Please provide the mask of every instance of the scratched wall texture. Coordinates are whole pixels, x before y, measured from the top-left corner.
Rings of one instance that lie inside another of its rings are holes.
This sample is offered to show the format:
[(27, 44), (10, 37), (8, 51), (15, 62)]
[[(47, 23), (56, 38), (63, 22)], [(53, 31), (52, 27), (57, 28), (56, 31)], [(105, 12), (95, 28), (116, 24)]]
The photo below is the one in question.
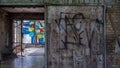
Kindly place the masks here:
[(50, 28), (47, 28), (47, 32), (49, 32), (47, 35), (47, 43), (50, 43), (45, 45), (49, 46), (47, 48), (47, 52), (48, 58), (47, 56), (48, 62), (48, 68), (103, 68), (104, 66), (104, 19), (103, 12), (104, 8), (101, 6), (48, 6), (47, 9), (47, 23), (49, 23)]

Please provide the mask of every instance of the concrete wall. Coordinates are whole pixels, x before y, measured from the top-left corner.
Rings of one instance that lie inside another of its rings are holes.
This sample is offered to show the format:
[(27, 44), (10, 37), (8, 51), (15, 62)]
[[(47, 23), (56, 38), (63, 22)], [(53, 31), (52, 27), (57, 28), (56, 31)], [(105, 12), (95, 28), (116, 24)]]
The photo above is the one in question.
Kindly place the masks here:
[[(106, 46), (106, 50), (107, 48), (106, 53), (106, 68), (120, 68), (120, 52), (119, 54), (115, 52), (115, 46), (116, 48), (115, 41), (117, 37), (115, 37), (119, 34), (120, 36), (120, 6), (118, 5), (119, 6), (115, 5), (110, 5), (112, 6), (106, 6), (106, 13), (105, 14), (106, 18), (105, 16), (106, 26), (106, 31), (105, 29), (106, 33), (106, 42), (105, 40)], [(59, 61), (59, 60), (55, 60), (57, 59), (55, 58), (51, 61), (50, 65), (51, 63), (51, 67), (52, 66), (53, 63), (53, 66), (54, 68), (54, 64), (55, 63), (57, 63), (55, 65), (59, 64), (55, 61), (58, 61)], [(56, 46), (51, 45), (53, 46), (49, 46), (48, 44), (48, 48), (52, 48), (53, 51), (55, 47)], [(52, 55), (55, 51), (51, 53)], [(58, 18), (56, 17), (58, 16), (54, 17), (54, 18)], [(54, 57), (56, 56), (58, 55), (54, 55)], [(51, 44), (48, 42), (47, 42), (47, 43)], [(57, 42), (56, 42), (57, 44), (59, 43)], [(55, 12), (56, 13), (59, 11)], [(56, 51), (57, 53), (57, 48)], [(60, 63), (61, 61), (61, 59), (60, 61)], [(60, 66), (62, 66), (61, 64)], [(56, 41), (56, 38), (55, 39)], [(52, 64), (53, 61), (54, 63), (53, 62)]]
[(0, 52), (3, 53), (7, 53), (8, 51), (9, 50), (5, 47), (8, 45), (7, 42), (8, 44), (7, 39), (7, 25), (6, 27), (7, 20), (7, 16), (6, 18), (7, 13), (5, 11), (1, 10), (0, 11)]
[(47, 42), (49, 42), (50, 43), (45, 45), (49, 48), (47, 49), (48, 55), (48, 68), (104, 68), (104, 50), (105, 50), (103, 42), (104, 40), (104, 14), (104, 8), (101, 6), (48, 6), (47, 10), (47, 24), (48, 22), (50, 24), (49, 33), (50, 34), (46, 34), (51, 38), (47, 38)]

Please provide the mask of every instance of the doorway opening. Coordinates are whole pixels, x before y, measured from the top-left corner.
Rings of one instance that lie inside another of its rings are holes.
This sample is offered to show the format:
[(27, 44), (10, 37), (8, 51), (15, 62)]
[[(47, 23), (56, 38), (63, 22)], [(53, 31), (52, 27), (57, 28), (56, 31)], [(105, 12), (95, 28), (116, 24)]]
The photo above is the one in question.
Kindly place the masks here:
[[(39, 55), (44, 53), (45, 41), (45, 24), (44, 20), (14, 20), (13, 23), (14, 21), (13, 27), (13, 31), (14, 29), (13, 34), (13, 39), (14, 37), (13, 42), (14, 42), (13, 45), (14, 49), (14, 53), (19, 56), (33, 55), (31, 54), (35, 55)], [(38, 51), (40, 52), (37, 52)]]
[[(45, 39), (46, 33), (45, 35), (46, 31), (45, 29), (46, 25), (44, 16), (45, 8), (43, 7), (1, 7), (0, 10), (4, 10), (2, 11), (6, 12), (6, 18), (7, 16), (6, 21), (7, 19), (6, 24), (9, 27), (5, 27), (7, 32), (6, 32), (7, 34), (7, 38), (8, 42), (7, 40), (8, 46), (7, 44), (7, 49), (11, 51), (10, 52), (14, 54), (17, 58), (15, 58), (11, 60), (11, 58), (9, 57), (6, 58), (10, 58), (4, 62), (1, 67), (6, 68), (6, 65), (4, 64), (10, 64), (9, 68), (19, 68), (19, 67), (23, 68), (33, 68), (34, 67), (38, 68), (42, 67), (41, 68), (45, 67), (45, 48), (46, 44), (44, 43), (46, 43)], [(27, 64), (22, 62), (26, 62), (31, 63), (29, 64)], [(30, 64), (34, 64), (33, 65), (32, 67), (31, 66)], [(21, 62), (21, 63), (19, 62), (20, 60)], [(10, 66), (13, 65), (15, 66)], [(7, 54), (6, 56), (8, 56)]]

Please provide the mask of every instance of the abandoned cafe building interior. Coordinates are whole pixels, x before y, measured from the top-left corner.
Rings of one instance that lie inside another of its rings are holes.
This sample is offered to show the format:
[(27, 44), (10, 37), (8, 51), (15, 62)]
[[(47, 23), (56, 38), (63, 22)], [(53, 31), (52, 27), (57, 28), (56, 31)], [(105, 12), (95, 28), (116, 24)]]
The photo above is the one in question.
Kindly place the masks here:
[(120, 0), (0, 0), (0, 68), (120, 68)]

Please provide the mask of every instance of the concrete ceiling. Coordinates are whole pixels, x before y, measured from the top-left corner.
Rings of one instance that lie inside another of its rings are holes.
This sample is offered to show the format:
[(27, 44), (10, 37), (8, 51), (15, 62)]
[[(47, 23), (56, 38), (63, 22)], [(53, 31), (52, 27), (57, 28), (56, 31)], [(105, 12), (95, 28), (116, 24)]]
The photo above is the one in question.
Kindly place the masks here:
[(11, 13), (44, 13), (44, 7), (40, 7), (32, 8), (34, 7), (28, 8), (24, 7), (26, 8), (23, 7), (19, 7), (13, 8), (14, 7), (9, 8), (7, 7), (3, 7), (5, 8), (1, 8), (4, 10)]

